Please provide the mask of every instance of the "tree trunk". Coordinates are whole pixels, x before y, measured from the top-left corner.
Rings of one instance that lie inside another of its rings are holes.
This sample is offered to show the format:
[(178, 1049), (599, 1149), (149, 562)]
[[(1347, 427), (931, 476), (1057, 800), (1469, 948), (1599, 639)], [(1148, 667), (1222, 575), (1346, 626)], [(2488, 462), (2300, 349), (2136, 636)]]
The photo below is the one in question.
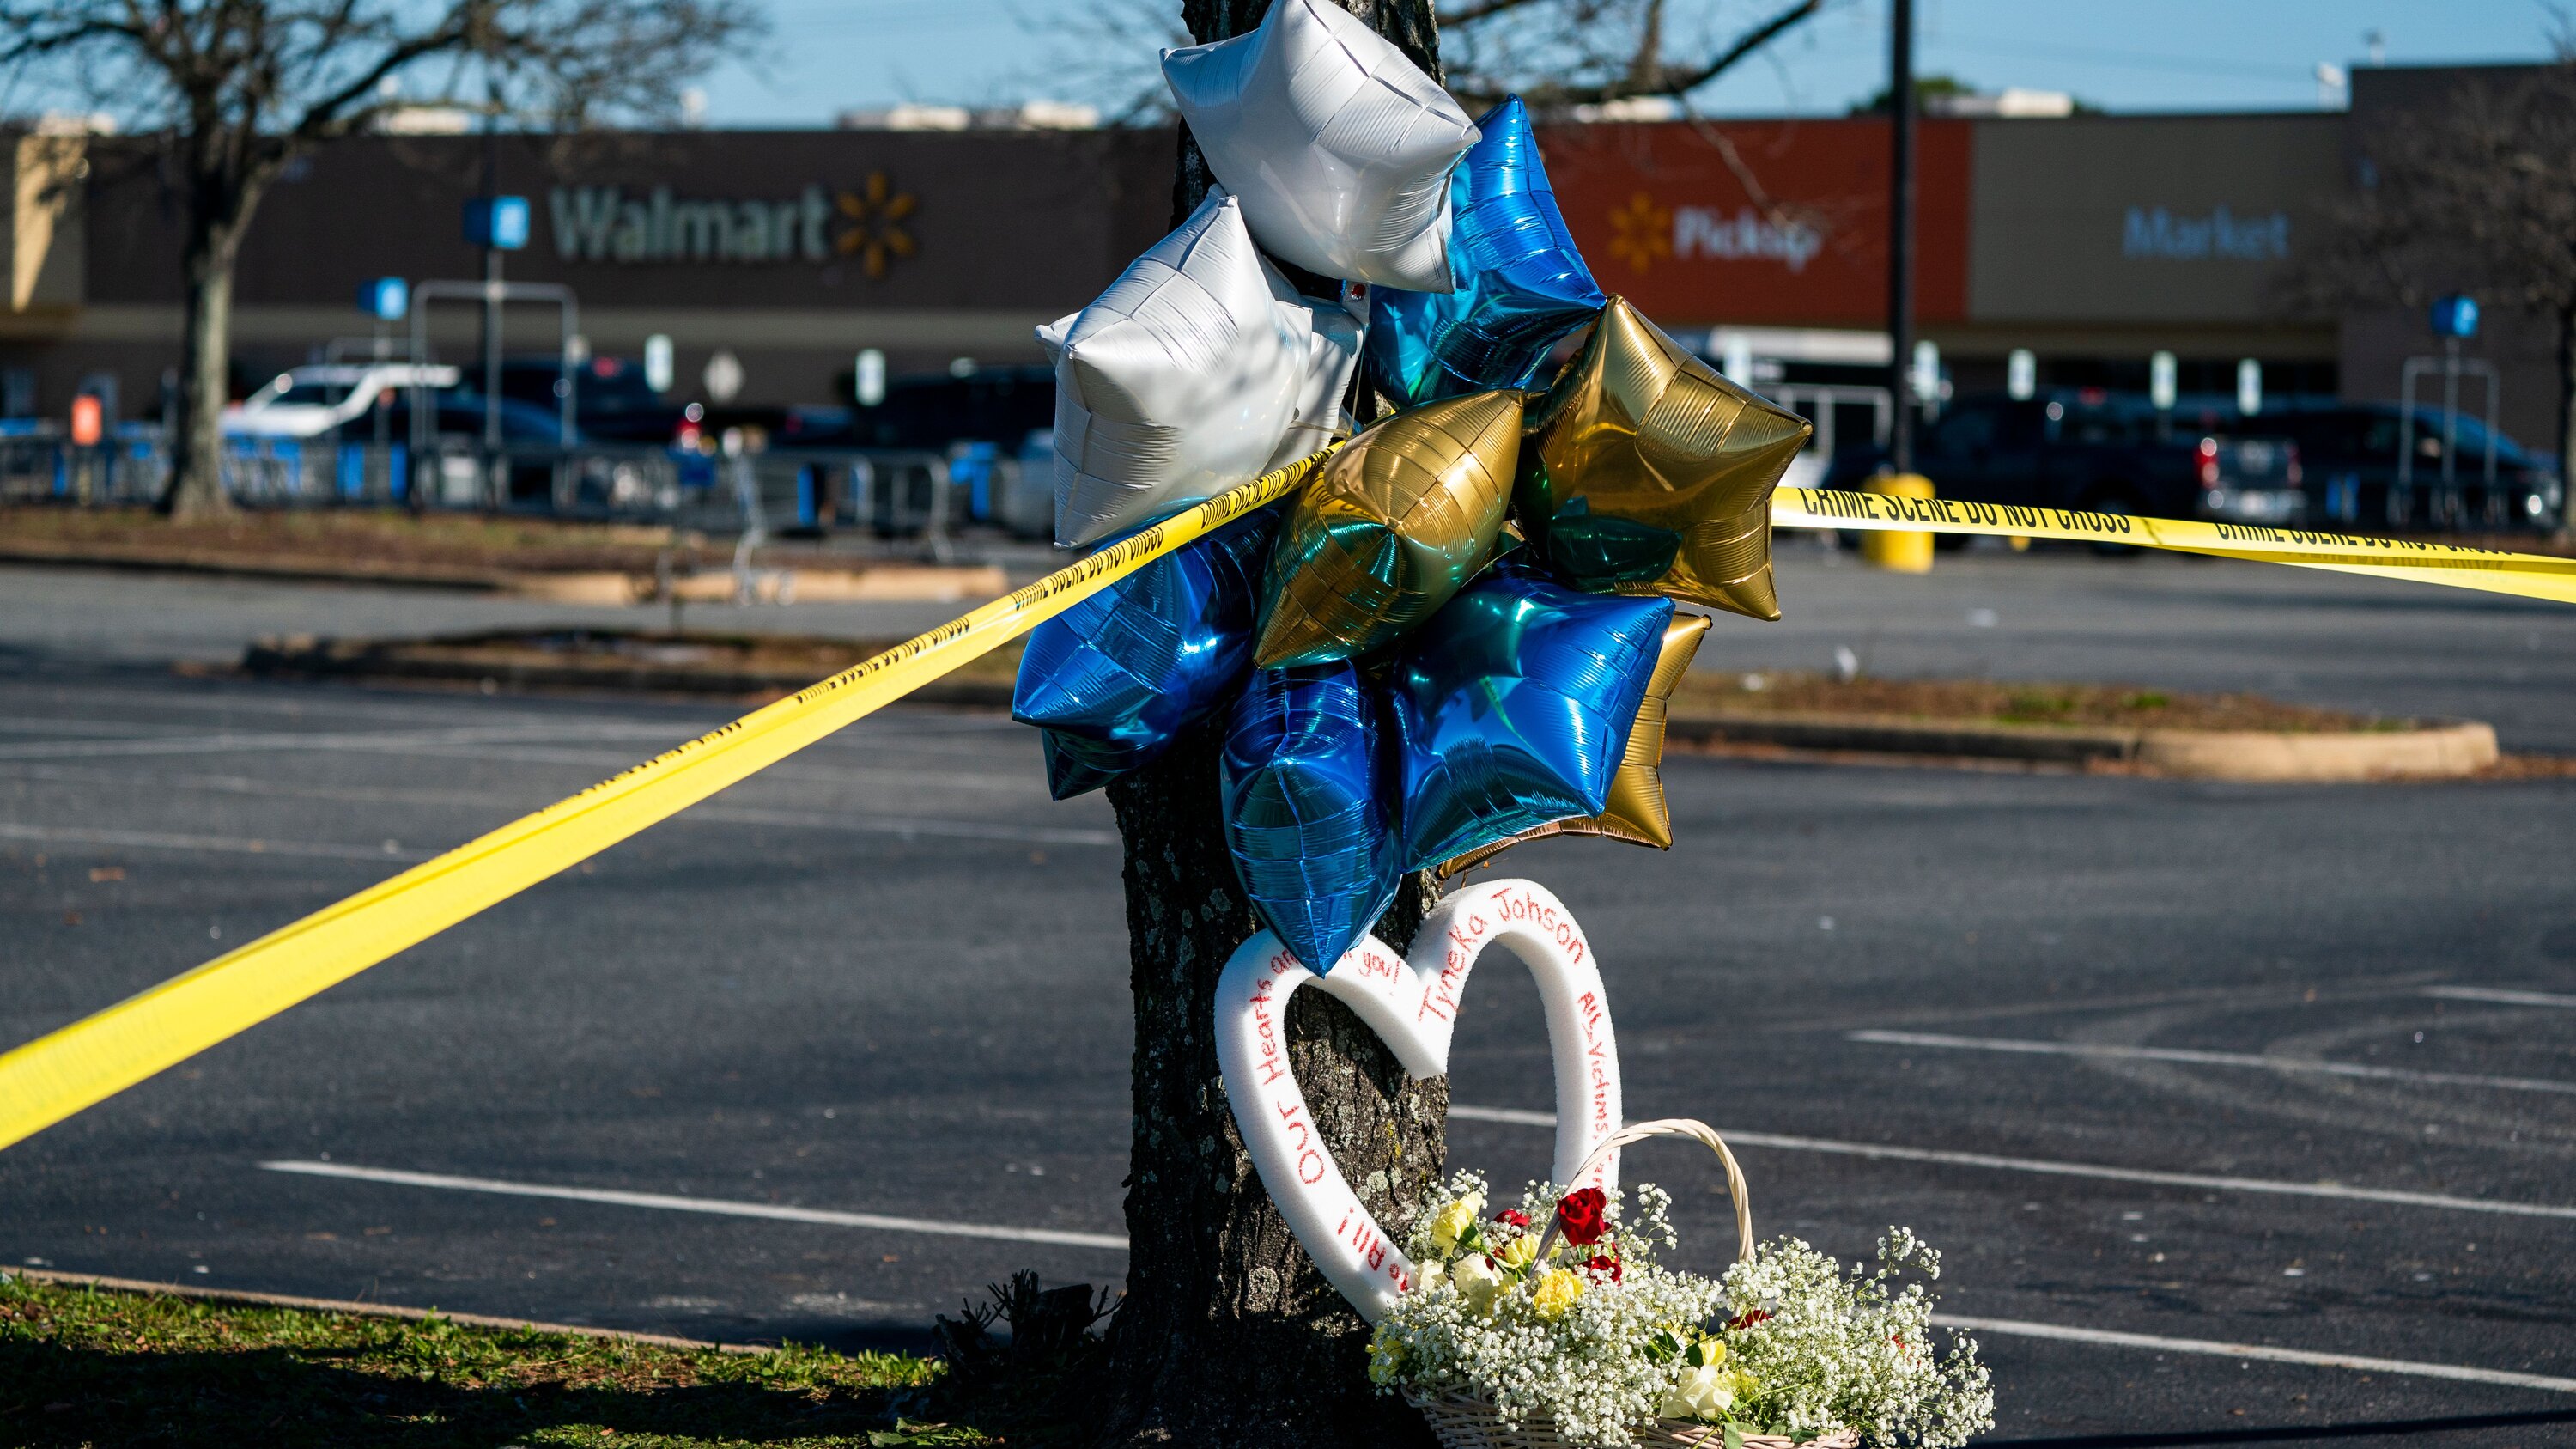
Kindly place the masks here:
[[(1184, 1445), (1199, 1449), (1430, 1445), (1428, 1428), (1398, 1400), (1378, 1395), (1365, 1377), (1367, 1325), (1315, 1268), (1263, 1191), (1230, 1115), (1215, 1052), (1215, 988), (1226, 958), (1259, 928), (1227, 854), (1217, 785), (1223, 720), (1192, 729), (1161, 759), (1108, 788), (1122, 836), (1135, 1018), (1133, 1137), (1125, 1214), (1131, 1244), (1126, 1297), (1114, 1320), (1096, 1442), (1104, 1446)], [(1299, 992), (1285, 1017), (1291, 1063), (1340, 1168), (1381, 1223), (1401, 1234), (1445, 1168), (1446, 1079), (1410, 1080), (1382, 1041), (1343, 1006), (1317, 992)], [(1336, 0), (1371, 22), (1437, 76), (1429, 0)], [(1240, 33), (1258, 23), (1268, 0), (1184, 0), (1183, 16), (1202, 42)], [(1410, 877), (1374, 934), (1402, 950), (1437, 894), (1426, 875)], [(1175, 193), (1175, 224), (1202, 199), (1211, 178), (1184, 127)]]
[(229, 344), (235, 268), (243, 221), (225, 221), (202, 217), (192, 218), (183, 256), (183, 273), (186, 296), (177, 438), (168, 440), (172, 456), (172, 476), (158, 510), (178, 520), (229, 514), (233, 506), (221, 483), (222, 415), (229, 398)]
[[(1133, 1139), (1126, 1212), (1130, 1249), (1126, 1297), (1115, 1318), (1100, 1444), (1282, 1449), (1428, 1444), (1426, 1428), (1401, 1402), (1376, 1395), (1365, 1374), (1367, 1326), (1313, 1266), (1264, 1192), (1231, 1118), (1215, 1051), (1215, 986), (1226, 958), (1258, 928), (1227, 855), (1216, 788), (1222, 721), (1196, 728), (1160, 760), (1109, 788), (1123, 837), (1136, 1023)], [(1339, 1003), (1310, 990), (1294, 997), (1285, 1020), (1292, 1065), (1339, 1166), (1380, 1221), (1400, 1233), (1445, 1165), (1446, 1079), (1410, 1080), (1380, 1039)], [(1414, 876), (1376, 933), (1405, 948), (1433, 893)]]

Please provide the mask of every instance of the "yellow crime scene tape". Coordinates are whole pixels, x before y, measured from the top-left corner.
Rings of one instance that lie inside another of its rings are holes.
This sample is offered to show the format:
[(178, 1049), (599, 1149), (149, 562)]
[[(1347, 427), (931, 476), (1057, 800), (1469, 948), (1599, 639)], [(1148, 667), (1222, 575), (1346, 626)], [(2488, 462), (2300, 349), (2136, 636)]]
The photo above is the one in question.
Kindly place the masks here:
[[(1246, 484), (839, 674), (69, 1026), (0, 1056), (0, 1148), (5, 1148), (336, 984), (707, 798), (997, 647), (1155, 559), (1295, 490), (1324, 456), (1321, 452)], [(2005, 535), (2127, 544), (2464, 587), (2576, 603), (2576, 560), (2299, 531), (1782, 487), (1773, 498), (1773, 526)]]
[(1773, 497), (1772, 522), (1775, 527), (1899, 531), (2024, 537), (2125, 545), (2336, 571), (2576, 603), (2576, 559), (2496, 551), (2477, 548), (2253, 526), (1849, 492), (1780, 487)]
[(845, 671), (73, 1024), (0, 1056), (0, 1149), (13, 1144), (282, 1011), (717, 793), (995, 648), (1162, 556), (1294, 490), (1325, 455), (1321, 452), (1254, 480)]

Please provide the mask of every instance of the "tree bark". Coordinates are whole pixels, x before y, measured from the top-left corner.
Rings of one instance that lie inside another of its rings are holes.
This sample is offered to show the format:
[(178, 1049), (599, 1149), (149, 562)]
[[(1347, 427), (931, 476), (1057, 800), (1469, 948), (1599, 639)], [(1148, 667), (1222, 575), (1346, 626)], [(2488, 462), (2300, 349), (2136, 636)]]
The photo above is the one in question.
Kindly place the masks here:
[(172, 453), (172, 478), (159, 504), (159, 511), (176, 519), (202, 518), (230, 513), (234, 507), (221, 482), (222, 416), (229, 397), (229, 350), (235, 275), (240, 241), (249, 220), (250, 198), (207, 195), (222, 184), (196, 177), (190, 223), (182, 259), (186, 292), (178, 437), (169, 441)]
[[(1215, 986), (1226, 958), (1259, 928), (1226, 853), (1217, 790), (1222, 721), (1194, 729), (1160, 760), (1109, 788), (1126, 848), (1126, 881), (1136, 1027), (1133, 1138), (1125, 1215), (1130, 1242), (1127, 1294), (1114, 1319), (1100, 1444), (1288, 1449), (1429, 1444), (1426, 1427), (1399, 1401), (1376, 1395), (1365, 1374), (1367, 1326), (1314, 1267), (1265, 1194), (1231, 1118), (1215, 1052)], [(1336, 1161), (1378, 1220), (1400, 1233), (1445, 1167), (1446, 1079), (1410, 1080), (1380, 1039), (1339, 1003), (1310, 990), (1294, 997), (1285, 1019), (1291, 1062)], [(1433, 895), (1419, 875), (1410, 879), (1375, 934), (1405, 948)]]
[[(1108, 787), (1122, 836), (1135, 1020), (1133, 1135), (1125, 1214), (1131, 1244), (1126, 1297), (1114, 1318), (1096, 1442), (1103, 1446), (1184, 1445), (1197, 1449), (1431, 1445), (1427, 1426), (1399, 1400), (1377, 1395), (1366, 1376), (1367, 1325), (1316, 1269), (1264, 1192), (1231, 1117), (1215, 1054), (1215, 988), (1225, 960), (1259, 928), (1227, 853), (1218, 788), (1223, 719), (1189, 730), (1163, 758)], [(1364, 1203), (1391, 1232), (1403, 1233), (1445, 1167), (1446, 1079), (1411, 1080), (1380, 1039), (1337, 1001), (1301, 991), (1285, 1016), (1290, 1059), (1323, 1136)], [(1437, 76), (1429, 0), (1337, 0), (1388, 36)], [(1259, 22), (1269, 0), (1183, 0), (1184, 19), (1201, 42), (1241, 33)], [(1426, 874), (1409, 877), (1374, 934), (1402, 951), (1437, 893)], [(1175, 190), (1175, 224), (1203, 198), (1211, 177), (1184, 127)]]

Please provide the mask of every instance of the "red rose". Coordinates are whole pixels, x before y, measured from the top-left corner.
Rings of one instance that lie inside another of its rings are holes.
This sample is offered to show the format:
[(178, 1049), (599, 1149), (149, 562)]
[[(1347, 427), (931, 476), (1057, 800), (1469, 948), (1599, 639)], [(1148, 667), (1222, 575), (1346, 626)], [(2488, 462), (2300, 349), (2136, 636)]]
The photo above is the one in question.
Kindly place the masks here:
[(1732, 1330), (1741, 1330), (1774, 1317), (1773, 1313), (1767, 1310), (1753, 1309), (1729, 1321), (1728, 1328)]
[(1557, 1222), (1566, 1241), (1574, 1246), (1588, 1246), (1600, 1240), (1605, 1231), (1604, 1216), (1607, 1196), (1599, 1187), (1585, 1187), (1568, 1194), (1559, 1200), (1556, 1211)]
[(1621, 1281), (1623, 1274), (1623, 1268), (1619, 1259), (1604, 1255), (1596, 1255), (1583, 1264), (1587, 1269), (1606, 1274), (1609, 1280), (1614, 1283)]
[(1516, 1209), (1504, 1209), (1494, 1214), (1494, 1221), (1526, 1230), (1530, 1225), (1530, 1220), (1526, 1214)]

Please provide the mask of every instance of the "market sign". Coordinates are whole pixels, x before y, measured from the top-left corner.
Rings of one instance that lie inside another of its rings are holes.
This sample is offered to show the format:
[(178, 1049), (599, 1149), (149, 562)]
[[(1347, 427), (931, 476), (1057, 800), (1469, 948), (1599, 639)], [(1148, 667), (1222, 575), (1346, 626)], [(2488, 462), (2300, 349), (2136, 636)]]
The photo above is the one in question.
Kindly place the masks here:
[(884, 278), (892, 260), (912, 256), (917, 248), (906, 224), (918, 207), (917, 197), (896, 189), (881, 170), (856, 187), (834, 191), (810, 183), (796, 196), (781, 198), (695, 198), (678, 196), (666, 185), (635, 193), (616, 186), (553, 187), (548, 197), (556, 254), (565, 261), (632, 264), (725, 263), (756, 265), (795, 262), (818, 264), (855, 256), (871, 278)]
[(2183, 261), (2210, 260), (2281, 261), (2289, 256), (2290, 217), (2282, 210), (2242, 216), (2223, 204), (2202, 215), (2175, 214), (2163, 206), (2148, 207), (2128, 206), (2122, 226), (2122, 254), (2125, 258)]

